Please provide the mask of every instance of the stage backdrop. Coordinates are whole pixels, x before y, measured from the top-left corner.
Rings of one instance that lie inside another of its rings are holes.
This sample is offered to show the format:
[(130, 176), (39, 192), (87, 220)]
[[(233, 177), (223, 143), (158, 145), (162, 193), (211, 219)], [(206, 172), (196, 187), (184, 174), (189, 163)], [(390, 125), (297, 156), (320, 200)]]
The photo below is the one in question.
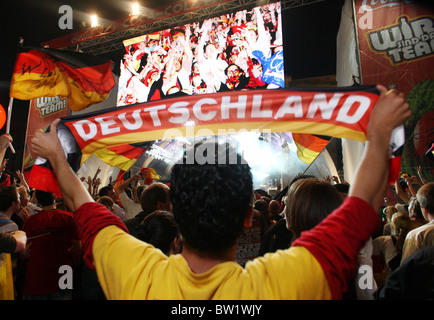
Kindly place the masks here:
[(434, 162), (425, 155), (434, 141), (434, 11), (432, 5), (423, 5), (416, 1), (392, 1), (354, 0), (354, 7), (357, 36), (361, 79), (362, 85), (371, 85), (379, 83), (386, 85), (394, 84), (401, 91), (406, 92), (413, 114), (406, 124), (406, 141), (401, 165), (402, 170), (412, 175), (417, 175), (416, 169), (420, 166), (425, 177), (432, 182), (434, 175)]

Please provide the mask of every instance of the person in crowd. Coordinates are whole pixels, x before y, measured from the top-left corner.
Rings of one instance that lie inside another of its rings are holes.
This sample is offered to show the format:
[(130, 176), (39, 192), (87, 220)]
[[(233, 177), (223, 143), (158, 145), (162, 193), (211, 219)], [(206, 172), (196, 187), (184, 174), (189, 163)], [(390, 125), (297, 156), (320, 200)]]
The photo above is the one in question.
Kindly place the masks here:
[(38, 205), (35, 194), (35, 190), (36, 189), (32, 188), (29, 193), (29, 199), (28, 206), (33, 212), (31, 215), (35, 214), (43, 209)]
[(98, 167), (93, 177), (89, 176), (88, 175), (87, 179), (84, 177), (79, 178), (84, 182), (87, 183), (88, 187), (88, 191), (91, 196), (95, 199), (97, 199), (99, 195), (98, 196), (98, 191), (100, 187), (101, 181), (101, 180), (98, 176), (101, 171), (101, 169), (102, 168)]
[(302, 232), (313, 229), (318, 224), (333, 211), (341, 205), (343, 201), (342, 197), (339, 192), (328, 183), (324, 181), (314, 178), (315, 179), (301, 179), (295, 182), (289, 189), (285, 205), (285, 215), (288, 228), (293, 231), (296, 238), (300, 237)]
[(373, 239), (373, 249), (372, 256), (378, 255), (381, 256), (382, 263), (385, 271), (384, 278), (386, 280), (394, 270), (399, 267), (401, 260), (403, 245), (408, 232), (412, 230), (412, 223), (408, 215), (401, 212), (397, 212), (392, 216), (391, 223), (391, 236), (380, 236)]
[(390, 275), (385, 284), (378, 289), (375, 294), (375, 299), (380, 300), (413, 300), (434, 300), (434, 277), (432, 277), (434, 265), (434, 245), (420, 249), (403, 261), (403, 263)]
[(54, 194), (36, 189), (36, 197), (43, 210), (34, 215), (29, 217), (25, 222), (23, 228), (29, 239), (29, 247), (26, 251), (26, 256), (27, 260), (22, 291), (24, 300), (68, 300), (72, 299), (72, 289), (61, 289), (59, 286), (59, 280), (61, 276), (59, 272), (61, 266), (69, 266), (72, 271), (78, 263), (81, 257), (81, 244), (78, 235), (77, 225), (73, 218), (72, 213), (63, 211), (56, 209), (55, 198)]
[(12, 233), (0, 232), (0, 254), (3, 253), (16, 253), (21, 251), (25, 249), (27, 241), (27, 236), (25, 232), (21, 230), (18, 230)]
[(180, 233), (178, 225), (177, 225), (173, 216), (170, 212), (162, 210), (156, 210), (144, 218), (141, 224), (137, 228), (137, 238), (152, 245), (156, 248), (160, 249), (164, 254), (168, 256), (179, 253), (182, 247), (182, 237)]
[[(0, 168), (0, 174), (2, 179), (0, 185), (0, 231), (2, 234), (6, 234), (5, 237), (12, 236), (16, 233), (18, 237), (20, 235), (17, 224), (10, 218), (19, 210), (21, 205), (19, 195), (15, 186), (10, 186), (10, 181), (9, 176), (3, 173), (6, 166), (7, 161), (4, 157), (7, 149), (13, 140), (12, 136), (8, 133), (7, 133), (0, 136), (0, 163), (2, 164)], [(11, 258), (11, 253), (4, 252), (0, 251), (0, 300), (15, 300), (14, 277), (13, 273), (16, 272), (17, 260), (15, 256)]]
[(206, 91), (206, 84), (200, 73), (197, 60), (192, 63), (192, 69), (190, 77), (190, 81), (192, 86), (192, 94), (198, 94)]
[[(262, 213), (258, 210), (254, 208), (252, 214), (252, 221), (250, 226), (243, 228), (237, 244), (235, 256), (235, 261), (243, 267), (244, 267), (247, 262), (256, 258), (259, 256), (259, 251), (261, 243), (263, 228), (264, 221), (264, 217)], [(252, 203), (256, 196), (253, 190), (252, 195)]]
[(113, 199), (111, 197), (107, 196), (101, 196), (103, 197), (99, 197), (96, 202), (104, 205), (109, 210), (112, 212), (114, 211), (113, 205), (114, 205)]
[(27, 241), (27, 237), (26, 232), (19, 230), (12, 232), (0, 232), (0, 300), (14, 300), (16, 295), (14, 285), (14, 276), (12, 272), (12, 267), (11, 254), (15, 254), (20, 252), (24, 250), (26, 246)]
[(411, 219), (413, 225), (413, 229), (421, 226), (427, 223), (422, 213), (422, 211), (419, 202), (416, 198), (412, 198), (409, 203), (408, 210), (410, 219)]
[(29, 217), (29, 212), (31, 212), (31, 210), (27, 207), (29, 200), (29, 198), (26, 189), (22, 186), (17, 187), (17, 189), (20, 196), (20, 207), (18, 211), (14, 213), (11, 219), (17, 224), (19, 229), (21, 230), (25, 220)]
[(386, 223), (383, 227), (383, 235), (390, 235), (391, 233), (391, 219), (393, 215), (394, 214), (399, 211), (398, 210), (395, 206), (388, 206), (383, 209), (383, 213), (385, 214), (386, 218)]
[(427, 223), (413, 230), (408, 233), (406, 238), (404, 244), (401, 263), (407, 258), (417, 251), (425, 247), (434, 246), (434, 182), (430, 182), (423, 185), (417, 192), (417, 199), (420, 205), (422, 213)]
[(8, 186), (11, 184), (10, 175), (4, 173), (8, 160), (5, 156), (7, 148), (8, 148), (10, 143), (12, 143), (13, 139), (11, 135), (8, 133), (6, 133), (0, 136), (0, 187)]
[[(252, 217), (251, 194), (253, 183), (249, 165), (238, 155), (236, 164), (190, 164), (178, 163), (173, 165), (170, 192), (174, 216), (184, 240), (182, 254), (167, 256), (152, 246), (129, 235), (123, 222), (103, 206), (94, 201), (68, 164), (56, 133), (59, 120), (54, 121), (49, 133), (37, 132), (32, 141), (32, 150), (39, 156), (50, 161), (65, 199), (72, 210), (82, 235), (85, 261), (96, 269), (98, 277), (107, 299), (327, 299), (339, 299), (355, 271), (358, 253), (368, 239), (381, 226), (377, 212), (382, 204), (387, 183), (389, 144), (392, 131), (409, 117), (411, 112), (404, 96), (395, 90), (390, 91), (379, 85), (380, 96), (371, 113), (367, 128), (367, 138), (366, 149), (351, 186), (349, 195), (342, 205), (314, 228), (301, 234), (289, 249), (270, 254), (247, 263), (244, 269), (234, 262), (236, 246), (243, 227), (250, 226)], [(276, 279), (275, 274), (286, 274)], [(330, 232), (330, 230), (342, 230), (342, 232)]]
[(246, 89), (249, 83), (249, 80), (245, 75), (243, 71), (238, 65), (234, 64), (230, 64), (225, 70), (225, 74), (227, 77), (226, 83), (221, 85), (219, 92), (228, 91), (241, 90)]
[[(280, 249), (286, 249), (290, 247), (292, 242), (294, 239), (294, 235), (289, 226), (287, 226), (287, 220), (285, 219), (280, 219), (267, 230), (262, 239), (260, 248), (259, 255), (262, 256), (266, 253), (270, 252), (274, 252)], [(301, 179), (309, 179), (311, 178), (316, 179), (316, 177), (312, 175), (302, 174), (298, 174), (292, 179), (287, 187), (282, 191), (284, 195), (281, 194), (277, 197), (282, 200), (282, 205), (284, 209), (286, 208), (284, 198), (285, 200), (288, 191), (292, 184)], [(284, 210), (281, 214), (284, 218)]]
[(350, 186), (348, 183), (335, 183), (337, 184), (333, 184), (333, 185), (341, 195), (343, 197), (344, 201), (345, 199), (348, 195), (349, 190)]
[(209, 32), (212, 28), (212, 20), (206, 20), (202, 26), (202, 35), (200, 38), (197, 48), (197, 61), (200, 74), (206, 85), (206, 92), (211, 93), (219, 91), (224, 82), (226, 81), (225, 70), (229, 64), (225, 60), (221, 58), (220, 54), (224, 49), (220, 47), (217, 48), (215, 44), (209, 41)]
[[(144, 180), (141, 174), (138, 173), (133, 175), (122, 183), (116, 188), (116, 193), (122, 205), (125, 210), (125, 219), (129, 219), (133, 218), (143, 210), (141, 209), (140, 198), (142, 191), (147, 187), (143, 184), (137, 185), (140, 180)], [(131, 197), (126, 194), (126, 189), (129, 185), (133, 184), (136, 191), (136, 194)]]
[[(344, 198), (337, 188), (326, 181), (313, 178), (308, 179), (300, 179), (294, 183), (289, 189), (286, 200), (285, 213), (287, 226), (294, 234), (294, 241), (301, 236), (302, 232), (313, 229), (317, 225), (342, 204)], [(374, 292), (376, 287), (373, 283), (370, 287), (372, 291), (368, 291), (359, 287), (357, 275), (354, 280), (350, 280), (348, 284), (348, 288), (345, 292), (344, 299), (357, 299), (362, 300), (372, 298), (371, 296)], [(371, 257), (371, 240), (370, 238), (359, 252), (357, 258), (357, 272), (362, 265), (368, 265), (372, 266)]]
[[(283, 39), (280, 37), (276, 37), (274, 30), (282, 28), (281, 18), (281, 14), (279, 9), (277, 25), (277, 28), (274, 27), (274, 23), (269, 23), (272, 21), (270, 19), (266, 19), (266, 17), (273, 17), (269, 12), (265, 13), (264, 18), (264, 25), (268, 25), (268, 30), (270, 34), (270, 38), (268, 40), (272, 45), (273, 49), (271, 55), (261, 49), (252, 50), (254, 51), (252, 53), (255, 58), (259, 60), (263, 68), (263, 73), (262, 80), (267, 84), (267, 88), (283, 88), (285, 85), (284, 81), (283, 58)], [(258, 21), (263, 18), (260, 14), (256, 14)], [(281, 30), (277, 33), (281, 34)]]
[(125, 225), (129, 231), (130, 234), (136, 237), (137, 235), (137, 228), (142, 222), (145, 217), (155, 211), (160, 210), (171, 211), (171, 204), (169, 196), (169, 187), (164, 184), (159, 182), (155, 182), (150, 185), (143, 190), (140, 198), (142, 211), (132, 218), (124, 220)]
[(259, 221), (261, 230), (261, 235), (260, 239), (262, 239), (265, 233), (271, 225), (272, 224), (268, 209), (268, 202), (262, 198), (255, 201), (253, 207), (256, 210), (260, 213), (260, 216), (258, 216)]
[[(0, 188), (0, 232), (13, 233), (21, 229), (16, 222), (17, 220), (21, 221), (16, 214), (21, 208), (20, 194), (19, 196), (16, 186), (13, 185)], [(4, 254), (0, 254), (0, 265), (5, 264), (5, 268), (3, 271), (7, 274), (13, 274), (14, 283), (15, 282), (18, 264), (17, 255)], [(13, 284), (9, 282), (9, 292), (14, 293)], [(15, 296), (12, 294), (12, 298)]]
[(407, 214), (408, 216), (409, 214), (408, 210), (408, 206), (407, 204), (397, 203), (396, 205), (395, 203), (395, 207), (399, 213), (400, 212)]
[[(16, 186), (8, 186), (0, 188), (0, 232), (12, 235), (15, 233), (19, 232), (17, 224), (11, 220), (12, 215), (20, 209), (20, 201)], [(0, 300), (15, 300), (15, 289), (14, 287), (15, 277), (17, 270), (17, 256), (4, 252), (0, 252)], [(0, 143), (2, 140), (0, 137)]]
[(124, 208), (123, 208), (117, 204), (117, 197), (116, 193), (114, 189), (111, 185), (108, 185), (103, 187), (99, 190), (98, 195), (100, 197), (106, 196), (110, 197), (113, 201), (113, 213), (117, 216), (122, 220), (125, 220), (126, 217)]
[(269, 204), (269, 209), (270, 219), (274, 221), (274, 223), (282, 219), (283, 217), (280, 215), (281, 211), (279, 202), (275, 200), (271, 200)]
[(8, 159), (7, 158), (3, 158), (3, 159), (0, 166), (0, 187), (9, 186), (11, 185), (11, 176), (5, 172), (6, 167), (8, 162)]

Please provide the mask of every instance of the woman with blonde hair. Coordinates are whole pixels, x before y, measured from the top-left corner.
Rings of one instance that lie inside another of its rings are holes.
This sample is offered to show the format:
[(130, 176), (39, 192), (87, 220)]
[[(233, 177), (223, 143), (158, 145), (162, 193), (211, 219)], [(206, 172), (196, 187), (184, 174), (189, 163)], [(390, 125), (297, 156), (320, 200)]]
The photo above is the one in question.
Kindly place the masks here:
[(394, 206), (388, 206), (383, 209), (383, 213), (385, 214), (387, 223), (384, 225), (383, 230), (383, 236), (387, 236), (391, 235), (391, 222), (392, 216), (399, 210)]
[(391, 226), (391, 235), (377, 237), (373, 241), (373, 255), (381, 255), (385, 273), (385, 279), (387, 279), (390, 275), (400, 264), (403, 246), (407, 233), (413, 229), (412, 221), (408, 215), (402, 212), (397, 212), (392, 215), (390, 226)]

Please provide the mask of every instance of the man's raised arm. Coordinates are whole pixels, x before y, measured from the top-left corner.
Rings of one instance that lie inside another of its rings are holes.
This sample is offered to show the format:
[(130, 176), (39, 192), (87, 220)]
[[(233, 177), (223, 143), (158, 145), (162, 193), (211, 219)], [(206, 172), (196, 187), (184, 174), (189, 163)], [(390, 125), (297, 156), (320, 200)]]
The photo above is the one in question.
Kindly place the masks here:
[(74, 219), (76, 220), (81, 238), (84, 253), (83, 258), (89, 268), (93, 268), (93, 257), (92, 250), (93, 242), (97, 234), (104, 228), (108, 226), (116, 226), (126, 232), (128, 231), (122, 221), (104, 206), (94, 202), (94, 200), (86, 188), (81, 182), (78, 176), (74, 173), (66, 159), (65, 154), (57, 135), (57, 126), (60, 120), (56, 119), (51, 125), (49, 132), (37, 131), (32, 141), (32, 150), (38, 156), (48, 160), (53, 168), (61, 192), (66, 204), (70, 210), (74, 212)]
[(380, 226), (380, 220), (377, 212), (382, 202), (387, 185), (389, 170), (389, 145), (393, 129), (402, 124), (410, 115), (409, 105), (405, 103), (403, 95), (395, 91), (388, 91), (384, 86), (376, 86), (381, 95), (371, 114), (367, 130), (367, 141), (363, 157), (350, 188), (349, 195), (345, 200), (343, 204), (313, 229), (303, 232), (300, 238), (293, 242), (291, 246), (302, 246), (308, 249), (320, 264), (327, 277), (332, 295), (334, 299), (340, 299), (347, 288), (348, 281), (354, 276), (357, 260), (357, 254), (369, 238)]
[(349, 196), (354, 196), (366, 201), (377, 211), (380, 207), (383, 200), (386, 189), (389, 171), (389, 147), (392, 131), (397, 127), (405, 122), (411, 114), (409, 104), (405, 102), (405, 96), (394, 89), (388, 91), (384, 86), (378, 85), (377, 88), (380, 92), (380, 97), (373, 109), (370, 118), (367, 129), (367, 138), (365, 152), (349, 191)]

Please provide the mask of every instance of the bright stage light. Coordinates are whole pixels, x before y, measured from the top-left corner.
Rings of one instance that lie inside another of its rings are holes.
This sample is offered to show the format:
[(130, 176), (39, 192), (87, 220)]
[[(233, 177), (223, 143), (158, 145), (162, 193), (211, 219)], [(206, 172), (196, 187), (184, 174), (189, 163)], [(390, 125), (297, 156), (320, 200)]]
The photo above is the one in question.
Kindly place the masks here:
[(139, 4), (137, 3), (132, 3), (132, 8), (131, 15), (138, 15), (139, 13)]
[(97, 15), (93, 14), (92, 16), (91, 14), (91, 27), (95, 27), (98, 26), (98, 19)]

